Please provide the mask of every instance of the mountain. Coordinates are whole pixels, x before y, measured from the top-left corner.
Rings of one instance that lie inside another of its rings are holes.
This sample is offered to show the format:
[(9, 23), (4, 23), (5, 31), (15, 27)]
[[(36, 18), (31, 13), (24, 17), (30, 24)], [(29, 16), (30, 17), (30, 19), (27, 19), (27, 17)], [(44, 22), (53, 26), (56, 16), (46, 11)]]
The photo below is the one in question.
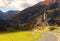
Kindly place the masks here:
[(6, 12), (5, 12), (3, 17), (5, 18), (3, 19), (7, 19), (12, 16), (13, 16), (18, 13), (20, 12), (16, 10), (11, 10)]
[(1, 12), (0, 10), (0, 15), (3, 14), (2, 10)]
[[(50, 24), (56, 24), (54, 23), (60, 24), (60, 0), (56, 1), (57, 0), (45, 0), (47, 1), (40, 2), (36, 4), (35, 5), (25, 9), (24, 10), (19, 12), (20, 11), (11, 11), (5, 12), (3, 15), (3, 19), (5, 20), (0, 19), (0, 27), (2, 30), (2, 27), (9, 30), (10, 29), (11, 30), (16, 29), (14, 30), (18, 29), (22, 29), (26, 30), (28, 28), (29, 30), (29, 27), (34, 27), (32, 26), (36, 24), (37, 24), (41, 26), (39, 23), (42, 22), (48, 22)], [(2, 13), (0, 15), (2, 15), (3, 12), (0, 11)], [(43, 25), (45, 25), (44, 23)], [(1, 19), (1, 16), (0, 17)], [(31, 29), (32, 28), (30, 28), (30, 29)]]
[(20, 11), (10, 10), (12, 11), (8, 11), (4, 13), (1, 11), (0, 12), (0, 31), (3, 30), (7, 30), (7, 28), (11, 28), (11, 26), (10, 22), (6, 21), (5, 20), (12, 16), (13, 16), (19, 12)]
[(11, 28), (11, 26), (7, 21), (1, 20), (0, 21), (0, 32), (3, 31), (8, 31), (9, 29), (7, 28)]
[(19, 11), (12, 10), (10, 11), (4, 12), (0, 11), (0, 27), (6, 27), (11, 26), (10, 22), (4, 21), (7, 19), (12, 16), (13, 16), (19, 12)]
[(0, 19), (4, 18), (3, 17), (3, 13), (4, 14), (1, 10), (0, 13)]
[(19, 12), (20, 11), (14, 10), (9, 10), (11, 11), (4, 12), (0, 11), (0, 19), (5, 20), (12, 16), (13, 16)]
[(39, 3), (31, 7), (27, 8), (16, 15), (12, 17), (9, 19), (8, 20), (8, 21), (12, 21), (12, 24), (14, 21), (14, 25), (16, 23), (24, 23), (29, 22), (27, 21), (31, 18), (28, 17), (30, 17), (37, 14), (38, 13), (45, 7), (45, 6), (44, 2), (42, 5), (42, 1), (41, 3)]
[[(44, 11), (45, 11), (45, 13), (47, 13), (47, 16), (49, 21), (49, 20), (50, 17), (50, 20), (55, 18), (58, 17), (57, 13), (59, 14), (60, 17), (60, 14), (59, 13), (60, 13), (60, 9), (58, 10), (55, 9), (59, 7), (60, 8), (59, 5), (60, 5), (59, 3), (60, 3), (59, 1), (60, 1), (60, 0), (56, 1), (56, 0), (50, 0), (49, 2), (48, 0), (42, 2), (40, 2), (31, 7), (24, 9), (24, 10), (17, 14), (7, 20), (7, 21), (9, 21), (10, 23), (12, 23), (12, 24), (24, 24), (24, 23), (33, 22), (35, 23), (37, 21), (36, 18), (38, 18), (40, 16), (41, 17), (42, 16), (43, 17), (44, 14)], [(59, 13), (58, 13), (59, 12)], [(56, 15), (57, 15), (57, 16)]]

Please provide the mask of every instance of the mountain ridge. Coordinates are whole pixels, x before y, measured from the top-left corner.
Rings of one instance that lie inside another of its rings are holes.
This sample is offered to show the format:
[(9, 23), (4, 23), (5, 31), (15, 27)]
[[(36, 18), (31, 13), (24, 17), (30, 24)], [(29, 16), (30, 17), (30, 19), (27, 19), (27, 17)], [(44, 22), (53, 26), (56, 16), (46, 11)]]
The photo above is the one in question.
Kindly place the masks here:
[(0, 11), (0, 18), (1, 20), (5, 20), (12, 16), (13, 16), (19, 12), (21, 11), (13, 10), (9, 10), (11, 11), (4, 12)]
[[(54, 3), (52, 0), (48, 0), (53, 2), (51, 4), (48, 2), (48, 5), (45, 1), (41, 2), (40, 2), (30, 7), (25, 9), (22, 11), (21, 11), (13, 16), (12, 16), (5, 20), (0, 20), (0, 23), (1, 27), (5, 26), (3, 27), (9, 30), (10, 28), (10, 30), (14, 28), (15, 30), (18, 29), (18, 30), (21, 29), (25, 30), (33, 28), (35, 26), (42, 26), (46, 25), (44, 26), (48, 25), (45, 23), (48, 23), (50, 25), (56, 25), (56, 24), (60, 25), (60, 8), (59, 10), (60, 6), (59, 7), (60, 3), (59, 5), (60, 2), (54, 0)], [(43, 23), (44, 23), (44, 24), (43, 25)], [(1, 26), (1, 24), (2, 24), (2, 25)], [(60, 1), (60, 0), (59, 0), (59, 1)]]
[[(26, 23), (35, 20), (35, 18), (32, 18), (31, 16), (37, 15), (37, 14), (40, 14), (39, 16), (42, 14), (43, 14), (45, 8), (46, 9), (47, 6), (47, 10), (52, 10), (52, 9), (55, 9), (58, 8), (58, 4), (59, 4), (59, 2), (53, 2), (51, 4), (49, 3), (49, 5), (48, 5), (44, 3), (46, 1), (40, 2), (33, 6), (25, 9), (22, 11), (20, 13), (10, 19), (8, 19), (8, 21), (12, 21), (11, 23), (16, 22), (16, 23)], [(39, 13), (40, 11), (41, 13)], [(42, 10), (43, 10), (43, 11)], [(42, 11), (42, 12), (41, 11)], [(38, 16), (37, 16), (38, 17)], [(30, 17), (31, 17), (31, 18)]]

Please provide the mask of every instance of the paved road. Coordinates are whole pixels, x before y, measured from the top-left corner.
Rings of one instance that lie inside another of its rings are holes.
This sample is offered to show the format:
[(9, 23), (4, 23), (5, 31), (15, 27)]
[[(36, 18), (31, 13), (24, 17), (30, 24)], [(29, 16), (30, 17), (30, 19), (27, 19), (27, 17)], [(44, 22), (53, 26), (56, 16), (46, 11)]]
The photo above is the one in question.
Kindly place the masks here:
[(60, 41), (60, 31), (56, 31), (58, 32), (49, 32), (50, 34), (55, 35), (58, 39), (58, 41)]
[(43, 37), (35, 41), (58, 41), (58, 38), (55, 36), (51, 34), (47, 33), (42, 33), (43, 35)]

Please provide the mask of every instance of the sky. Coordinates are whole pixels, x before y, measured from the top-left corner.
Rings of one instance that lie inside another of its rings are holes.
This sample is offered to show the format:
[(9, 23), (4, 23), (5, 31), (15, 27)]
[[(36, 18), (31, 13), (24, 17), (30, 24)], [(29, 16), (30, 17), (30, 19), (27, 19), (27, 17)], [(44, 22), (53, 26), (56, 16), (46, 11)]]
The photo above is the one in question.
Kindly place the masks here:
[(44, 0), (0, 0), (0, 10), (4, 12), (8, 11), (9, 10), (20, 10), (20, 11), (25, 9), (26, 8), (36, 4), (37, 3), (42, 1)]

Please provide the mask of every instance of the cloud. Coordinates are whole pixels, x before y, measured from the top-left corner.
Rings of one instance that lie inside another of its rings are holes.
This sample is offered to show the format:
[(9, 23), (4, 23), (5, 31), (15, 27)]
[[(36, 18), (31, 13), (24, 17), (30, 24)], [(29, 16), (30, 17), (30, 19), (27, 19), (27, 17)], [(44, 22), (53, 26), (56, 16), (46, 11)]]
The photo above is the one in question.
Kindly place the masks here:
[(19, 9), (20, 10), (22, 10), (33, 5), (37, 3), (35, 0), (14, 0), (10, 5), (11, 7), (15, 7)]
[[(35, 4), (39, 2), (39, 0), (0, 0), (0, 7), (4, 7), (13, 8), (18, 8), (16, 9), (22, 10)], [(41, 1), (42, 0), (40, 0), (40, 1)]]

